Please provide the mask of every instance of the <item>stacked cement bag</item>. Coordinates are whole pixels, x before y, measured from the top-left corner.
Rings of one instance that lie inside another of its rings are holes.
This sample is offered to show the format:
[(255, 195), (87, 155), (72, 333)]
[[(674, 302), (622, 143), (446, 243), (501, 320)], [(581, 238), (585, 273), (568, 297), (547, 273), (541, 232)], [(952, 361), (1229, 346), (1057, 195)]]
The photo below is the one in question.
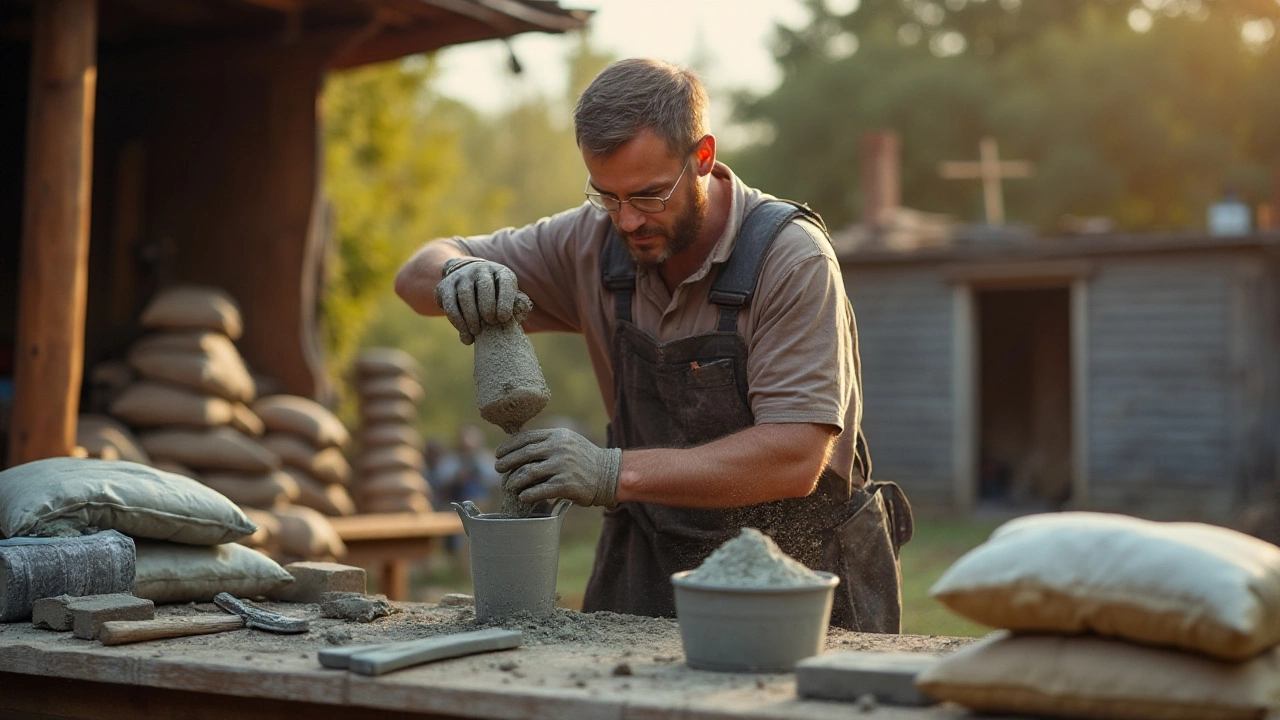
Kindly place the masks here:
[(283, 472), (292, 478), (299, 492), (293, 503), (330, 516), (350, 515), (355, 513), (355, 506), (346, 487), (351, 480), (352, 470), (342, 451), (350, 444), (350, 433), (336, 416), (314, 400), (290, 395), (274, 395), (258, 399), (251, 408), (267, 430), (262, 443), (282, 460)]
[(958, 614), (1002, 630), (941, 660), (916, 678), (916, 684), (930, 695), (988, 713), (1086, 718), (1261, 718), (1277, 708), (1280, 695), (1280, 547), (1225, 528), (1197, 523), (1158, 523), (1120, 515), (1074, 512), (1022, 517), (1000, 526), (987, 542), (957, 560), (929, 592)]
[(423, 388), (418, 380), (416, 363), (406, 352), (390, 348), (373, 348), (362, 351), (355, 362), (354, 379), (359, 401), (362, 426), (359, 438), (359, 450), (354, 463), (357, 476), (357, 505), (362, 512), (428, 512), (432, 510), (429, 487), (423, 475), (425, 464), (421, 449), (423, 440), (413, 427), (417, 414), (417, 404), (423, 398)]
[(299, 492), (292, 478), (281, 472), (280, 458), (257, 440), (263, 433), (262, 421), (247, 407), (256, 397), (255, 385), (234, 343), (242, 334), (241, 312), (234, 299), (221, 289), (196, 286), (178, 286), (159, 292), (144, 309), (139, 323), (151, 332), (130, 346), (126, 359), (136, 378), (114, 395), (108, 408), (110, 415), (134, 429), (153, 466), (200, 480), (243, 507), (268, 508), (295, 500)]

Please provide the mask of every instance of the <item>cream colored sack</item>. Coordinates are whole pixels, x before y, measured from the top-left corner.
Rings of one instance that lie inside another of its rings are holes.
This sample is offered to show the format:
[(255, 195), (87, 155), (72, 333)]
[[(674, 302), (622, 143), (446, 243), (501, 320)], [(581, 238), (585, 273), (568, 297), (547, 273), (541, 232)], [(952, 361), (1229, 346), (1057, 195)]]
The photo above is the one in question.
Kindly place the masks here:
[(361, 449), (366, 450), (393, 445), (405, 445), (415, 448), (423, 448), (424, 442), (420, 434), (411, 426), (395, 422), (367, 426), (363, 428), (359, 437)]
[(182, 387), (154, 381), (141, 381), (128, 386), (111, 404), (109, 409), (112, 415), (135, 427), (178, 426), (205, 428), (226, 425), (232, 420), (232, 405), (224, 399), (192, 391)]
[(263, 473), (280, 468), (280, 458), (256, 441), (228, 427), (207, 430), (189, 430), (173, 429), (152, 431), (142, 435), (140, 439), (147, 452), (156, 460), (168, 460), (188, 466), (199, 471), (220, 470), (247, 473)]
[(219, 288), (190, 285), (183, 285), (162, 290), (151, 300), (141, 314), (139, 322), (144, 327), (155, 329), (189, 330), (206, 329), (218, 331), (235, 340), (240, 338), (243, 331), (242, 318), (239, 306), (230, 294)]
[(180, 545), (175, 543), (140, 541), (136, 543), (136, 575), (134, 595), (157, 603), (210, 602), (218, 592), (227, 592), (238, 597), (253, 597), (267, 594), (294, 581), (293, 577), (269, 557), (242, 544), (232, 543), (201, 547)]
[(303, 438), (317, 448), (324, 448), (332, 446), (345, 447), (350, 443), (350, 434), (340, 420), (329, 410), (313, 400), (293, 395), (274, 395), (261, 398), (251, 405), (253, 410), (263, 422), (267, 431), (293, 434)]
[(411, 355), (404, 351), (397, 348), (371, 348), (360, 351), (354, 363), (354, 368), (357, 375), (362, 381), (370, 378), (388, 376), (404, 376), (414, 379), (418, 379), (418, 365)]
[(265, 426), (259, 417), (246, 405), (242, 403), (233, 403), (230, 425), (249, 437), (260, 438), (265, 434)]
[(388, 446), (369, 450), (361, 454), (356, 461), (356, 468), (359, 474), (363, 478), (389, 471), (402, 470), (409, 470), (421, 473), (425, 463), (422, 453), (417, 449), (406, 446)]
[(430, 486), (418, 471), (401, 469), (381, 472), (363, 478), (359, 485), (358, 492), (362, 498), (386, 495), (421, 495), (429, 497), (431, 493)]
[(917, 676), (916, 685), (937, 699), (952, 701), (979, 712), (1116, 720), (1262, 720), (1270, 709), (1280, 708), (1280, 656), (1274, 651), (1244, 662), (1229, 662), (1169, 649), (1154, 648), (1089, 636), (1013, 636), (1005, 630), (956, 652)]
[(299, 491), (295, 504), (314, 509), (327, 516), (348, 516), (356, 513), (356, 505), (343, 485), (327, 484), (315, 479), (302, 470), (292, 467), (286, 467), (284, 471), (295, 481)]
[(1011, 630), (1070, 633), (1092, 632), (1151, 644), (1180, 647), (1227, 659), (1244, 659), (1280, 644), (1280, 548), (1235, 531), (1198, 523), (1158, 523), (1120, 515), (1076, 512), (1026, 516), (1006, 523), (994, 531), (990, 539), (956, 561), (930, 590), (930, 594), (958, 613), (983, 624)]
[(271, 471), (263, 474), (249, 475), (230, 473), (207, 473), (199, 479), (203, 484), (220, 493), (239, 506), (263, 509), (272, 509), (294, 502), (300, 497), (300, 490), (294, 478), (283, 471)]
[(145, 378), (164, 381), (237, 402), (252, 402), (256, 394), (256, 386), (238, 353), (233, 348), (227, 353), (212, 354), (154, 349), (131, 349), (128, 356), (129, 365)]
[(341, 450), (336, 447), (330, 447), (319, 450), (298, 436), (285, 433), (270, 433), (262, 439), (264, 446), (279, 455), (284, 465), (302, 470), (316, 480), (328, 484), (346, 484), (350, 479), (352, 470)]
[(323, 514), (311, 508), (295, 505), (278, 508), (272, 511), (280, 523), (279, 545), (284, 555), (309, 560), (329, 560), (342, 558), (346, 555), (347, 549), (337, 532)]
[(359, 505), (361, 511), (368, 513), (430, 513), (433, 509), (429, 500), (418, 493), (409, 495), (381, 495), (364, 497)]
[(360, 411), (362, 421), (367, 425), (375, 425), (385, 423), (411, 424), (417, 420), (417, 407), (412, 403), (405, 400), (378, 399), (362, 405)]
[(370, 378), (360, 383), (357, 390), (359, 397), (366, 401), (378, 399), (405, 400), (415, 404), (423, 400), (424, 392), (422, 385), (412, 378), (403, 376), (382, 376)]
[(109, 447), (115, 450), (119, 460), (145, 464), (150, 464), (151, 460), (129, 429), (116, 420), (105, 415), (85, 414), (78, 417), (76, 444), (85, 448), (91, 457), (102, 457), (104, 449)]

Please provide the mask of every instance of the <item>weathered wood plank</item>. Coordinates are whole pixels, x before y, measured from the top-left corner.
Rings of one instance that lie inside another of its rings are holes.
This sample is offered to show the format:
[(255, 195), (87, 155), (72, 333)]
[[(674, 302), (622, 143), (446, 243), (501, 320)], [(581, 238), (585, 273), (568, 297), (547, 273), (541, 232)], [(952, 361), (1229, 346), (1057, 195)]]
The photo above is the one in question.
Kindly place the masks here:
[(87, 295), (92, 149), (96, 69), (97, 0), (46, 0), (35, 5), (23, 232), (15, 368), (15, 393), (8, 461), (12, 464), (69, 454), (74, 444), (83, 361), (85, 304)]

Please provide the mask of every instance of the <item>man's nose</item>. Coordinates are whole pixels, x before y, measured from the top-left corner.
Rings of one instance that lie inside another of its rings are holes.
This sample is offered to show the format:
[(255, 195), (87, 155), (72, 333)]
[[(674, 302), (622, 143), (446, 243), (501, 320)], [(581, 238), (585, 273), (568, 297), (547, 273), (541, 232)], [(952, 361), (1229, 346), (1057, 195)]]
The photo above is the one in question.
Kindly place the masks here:
[(618, 225), (621, 230), (625, 232), (633, 232), (644, 224), (645, 220), (644, 214), (632, 207), (631, 203), (623, 203), (618, 212)]

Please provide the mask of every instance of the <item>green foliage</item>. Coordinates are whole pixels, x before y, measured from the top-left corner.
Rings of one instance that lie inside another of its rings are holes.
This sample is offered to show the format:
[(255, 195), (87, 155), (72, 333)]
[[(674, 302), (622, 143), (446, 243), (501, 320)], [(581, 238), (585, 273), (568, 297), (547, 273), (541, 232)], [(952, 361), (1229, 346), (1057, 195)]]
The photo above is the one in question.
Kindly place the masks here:
[[(582, 202), (583, 169), (571, 128), (571, 100), (533, 97), (492, 118), (438, 95), (431, 87), (436, 65), (430, 57), (416, 57), (336, 75), (329, 80), (324, 94), (326, 189), (337, 210), (336, 251), (331, 263), (329, 290), (322, 307), (329, 363), (341, 378), (357, 347), (387, 346), (405, 349), (422, 364), (427, 398), (420, 406), (420, 431), (450, 443), (459, 425), (474, 424), (484, 428), (494, 443), (502, 433), (483, 422), (475, 409), (471, 347), (463, 346), (446, 320), (420, 318), (392, 293), (395, 271), (424, 243), (438, 237), (484, 233), (504, 226), (525, 224)], [(538, 419), (566, 418), (603, 443), (604, 411), (581, 337), (572, 336), (533, 337), (553, 398)], [(609, 60), (581, 36), (569, 67), (572, 98)], [(355, 414), (347, 397), (342, 416), (351, 420)]]
[[(1280, 46), (1275, 33), (1280, 7), (1276, 3), (1178, 2), (929, 2), (925, 0), (864, 0), (856, 11), (841, 17), (830, 15), (821, 0), (811, 0), (812, 22), (800, 30), (779, 29), (776, 53), (785, 79), (769, 96), (741, 99), (738, 118), (770, 126), (775, 137), (728, 158), (745, 179), (778, 194), (812, 203), (837, 228), (859, 217), (859, 139), (866, 132), (891, 128), (901, 136), (903, 204), (972, 220), (981, 219), (979, 183), (942, 180), (936, 172), (940, 161), (975, 159), (980, 138), (995, 136), (1005, 157), (1033, 160), (1037, 170), (1034, 179), (1005, 182), (1009, 218), (1052, 232), (1064, 215), (1107, 215), (1123, 228), (1139, 230), (1200, 228), (1205, 208), (1230, 183), (1251, 203), (1270, 199), (1270, 170), (1280, 164), (1280, 131), (1274, 120), (1280, 107)], [(1272, 31), (1264, 42), (1245, 43), (1241, 30), (1249, 25)], [(1151, 28), (1139, 33), (1130, 26), (1131, 13), (1145, 14)], [(851, 55), (832, 48), (856, 46)]]

